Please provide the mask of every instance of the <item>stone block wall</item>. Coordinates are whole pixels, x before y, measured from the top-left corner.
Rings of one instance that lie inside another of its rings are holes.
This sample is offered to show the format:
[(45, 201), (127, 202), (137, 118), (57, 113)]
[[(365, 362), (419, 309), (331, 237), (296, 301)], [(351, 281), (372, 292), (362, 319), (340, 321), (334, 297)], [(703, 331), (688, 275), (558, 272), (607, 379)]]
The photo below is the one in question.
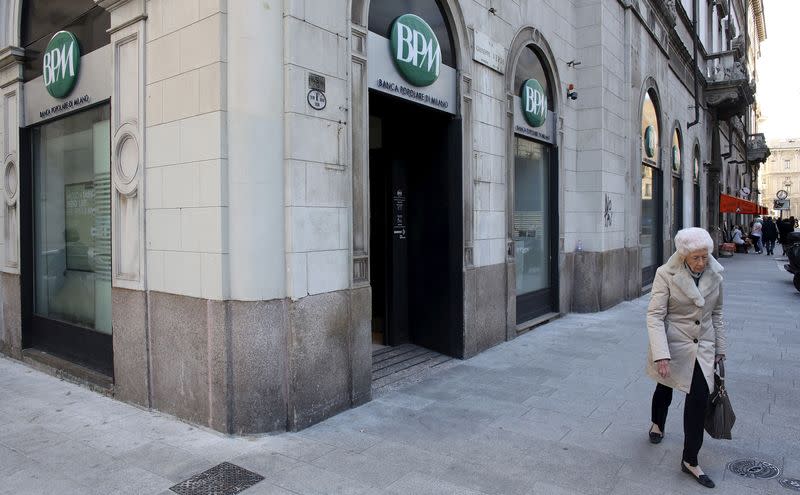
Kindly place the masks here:
[[(314, 2), (307, 0), (287, 1), (284, 10), (285, 46), (283, 71), (286, 81), (284, 104), (286, 137), (285, 165), (286, 173), (285, 209), (287, 226), (286, 254), (288, 295), (293, 299), (348, 289), (351, 283), (350, 226), (351, 178), (347, 164), (348, 110), (348, 2), (341, 0)], [(326, 108), (320, 111), (311, 108), (307, 101), (310, 75), (323, 76), (325, 81)]]
[(226, 105), (226, 35), (227, 25), (224, 2), (202, 2), (190, 1), (168, 2), (153, 0), (148, 2), (147, 38), (146, 121), (146, 233), (148, 289), (195, 297), (220, 300), (227, 297), (228, 221), (226, 128), (227, 124)]

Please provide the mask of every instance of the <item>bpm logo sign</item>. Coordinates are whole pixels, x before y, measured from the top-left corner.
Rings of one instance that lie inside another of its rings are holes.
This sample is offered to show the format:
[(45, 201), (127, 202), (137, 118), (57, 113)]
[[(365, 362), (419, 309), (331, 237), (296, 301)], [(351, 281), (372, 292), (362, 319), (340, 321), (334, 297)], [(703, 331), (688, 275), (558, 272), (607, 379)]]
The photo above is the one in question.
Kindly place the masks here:
[(80, 64), (80, 50), (78, 40), (72, 33), (65, 31), (60, 31), (55, 34), (46, 47), (43, 57), (43, 77), (46, 90), (52, 96), (56, 98), (64, 98), (71, 92), (77, 81)]
[(655, 155), (655, 131), (652, 125), (646, 127), (644, 135), (644, 147), (645, 153), (648, 158), (653, 158)]
[(439, 76), (441, 61), (441, 51), (439, 42), (432, 29), (421, 17), (411, 14), (406, 14), (397, 18), (392, 26), (390, 42), (391, 55), (395, 65), (404, 79), (417, 87), (429, 86), (435, 82)]
[(539, 127), (543, 125), (546, 119), (548, 106), (547, 98), (543, 88), (539, 82), (535, 79), (528, 79), (522, 84), (520, 95), (523, 115), (527, 123), (532, 127)]

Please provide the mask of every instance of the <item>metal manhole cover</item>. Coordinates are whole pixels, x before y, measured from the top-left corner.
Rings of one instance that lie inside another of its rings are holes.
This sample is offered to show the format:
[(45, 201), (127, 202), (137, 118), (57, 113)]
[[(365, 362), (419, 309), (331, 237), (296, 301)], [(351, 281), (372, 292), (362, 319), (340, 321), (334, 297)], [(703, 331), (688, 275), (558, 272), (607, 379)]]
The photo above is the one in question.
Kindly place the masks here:
[(782, 487), (792, 490), (800, 492), (800, 479), (786, 478), (782, 478), (779, 482)]
[(728, 464), (728, 469), (732, 472), (742, 477), (760, 479), (772, 479), (777, 477), (780, 473), (780, 469), (776, 466), (768, 462), (752, 459), (739, 459)]
[(241, 492), (263, 480), (263, 476), (227, 462), (223, 462), (170, 488), (170, 490), (180, 495), (233, 495)]

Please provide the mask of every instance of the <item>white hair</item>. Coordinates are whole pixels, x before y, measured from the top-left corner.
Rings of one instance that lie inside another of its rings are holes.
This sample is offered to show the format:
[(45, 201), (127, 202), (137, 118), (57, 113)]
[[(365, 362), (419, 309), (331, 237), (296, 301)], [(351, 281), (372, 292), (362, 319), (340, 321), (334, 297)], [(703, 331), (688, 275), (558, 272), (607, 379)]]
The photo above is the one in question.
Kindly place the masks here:
[(678, 231), (674, 239), (677, 251), (681, 256), (686, 257), (692, 252), (702, 250), (706, 250), (709, 254), (713, 249), (713, 240), (707, 231), (701, 228), (691, 227)]

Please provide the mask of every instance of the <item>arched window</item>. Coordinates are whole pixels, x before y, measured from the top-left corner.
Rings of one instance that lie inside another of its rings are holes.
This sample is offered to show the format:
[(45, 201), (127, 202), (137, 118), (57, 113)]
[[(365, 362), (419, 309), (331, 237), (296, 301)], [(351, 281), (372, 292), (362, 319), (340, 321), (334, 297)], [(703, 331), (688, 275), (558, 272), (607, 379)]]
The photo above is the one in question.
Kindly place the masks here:
[(672, 176), (671, 203), (672, 207), (671, 214), (671, 233), (673, 240), (675, 235), (683, 226), (683, 187), (682, 174), (683, 170), (682, 157), (682, 139), (679, 128), (675, 128), (673, 132), (670, 159)]
[(642, 268), (642, 286), (648, 285), (653, 281), (656, 269), (660, 264), (663, 245), (661, 193), (662, 187), (662, 177), (659, 160), (660, 156), (659, 149), (660, 126), (657, 97), (654, 89), (649, 89), (645, 95), (642, 110), (642, 124), (641, 205), (640, 228), (640, 264)]
[(693, 158), (692, 177), (693, 175), (693, 202), (694, 226), (701, 227), (701, 211), (700, 178), (701, 164), (700, 149), (699, 145), (695, 145), (694, 149)]
[(519, 95), (523, 85), (530, 79), (536, 79), (542, 87), (547, 98), (547, 109), (554, 112), (554, 100), (552, 92), (552, 77), (536, 47), (532, 45), (527, 45), (521, 52), (517, 61), (515, 72), (514, 86), (515, 94)]
[(514, 67), (514, 92), (515, 96), (513, 149), (514, 153), (513, 172), (513, 205), (511, 235), (515, 249), (515, 264), (517, 324), (522, 324), (544, 314), (557, 310), (558, 281), (557, 256), (558, 226), (556, 200), (557, 196), (558, 160), (554, 145), (554, 119), (553, 76), (541, 51), (535, 45), (528, 45), (521, 48)]
[(431, 28), (439, 41), (443, 64), (456, 68), (456, 56), (452, 34), (447, 18), (439, 2), (427, 0), (406, 0), (402, 1), (392, 0), (374, 0), (370, 2), (368, 26), (369, 30), (389, 39), (393, 23), (400, 15), (413, 14), (423, 19)]

